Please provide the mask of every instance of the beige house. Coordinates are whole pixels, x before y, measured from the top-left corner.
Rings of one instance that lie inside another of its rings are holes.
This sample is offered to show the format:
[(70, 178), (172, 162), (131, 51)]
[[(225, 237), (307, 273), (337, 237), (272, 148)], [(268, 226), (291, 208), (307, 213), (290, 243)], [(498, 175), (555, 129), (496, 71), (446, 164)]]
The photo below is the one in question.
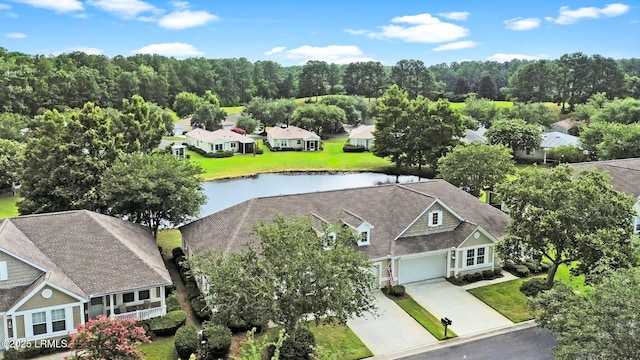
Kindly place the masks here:
[(222, 129), (214, 131), (209, 131), (197, 128), (191, 131), (186, 134), (186, 140), (188, 145), (198, 148), (208, 153), (222, 151), (231, 151), (244, 154), (249, 153), (253, 153), (255, 140), (248, 136), (239, 134), (230, 130)]
[(321, 150), (320, 144), (321, 140), (319, 136), (314, 133), (295, 126), (289, 126), (284, 128), (280, 127), (274, 127), (268, 130), (267, 131), (267, 140), (271, 148), (276, 148), (309, 151), (317, 151)]
[(355, 146), (363, 146), (367, 151), (371, 150), (375, 142), (375, 138), (373, 132), (375, 129), (375, 125), (361, 125), (351, 130), (348, 138), (349, 140), (349, 144)]
[(509, 216), (441, 179), (400, 185), (396, 184), (291, 195), (256, 198), (228, 208), (180, 227), (183, 238), (183, 248), (187, 256), (209, 251), (228, 253), (241, 251), (247, 242), (257, 240), (251, 226), (260, 220), (269, 221), (276, 212), (286, 217), (308, 216), (321, 233), (326, 222), (348, 226), (358, 233), (361, 239), (356, 248), (365, 253), (372, 261), (377, 286), (382, 286), (390, 282), (392, 275), (395, 283), (405, 283), (460, 275), (494, 269), (499, 263), (494, 250), (494, 244), (503, 234), (504, 228), (509, 222)]
[(166, 314), (165, 287), (172, 283), (151, 233), (144, 227), (116, 218), (83, 210), (16, 217), (2, 220), (0, 224), (0, 341), (6, 348), (7, 342), (18, 343), (59, 338), (75, 331), (75, 327), (101, 314), (112, 317), (146, 319)]

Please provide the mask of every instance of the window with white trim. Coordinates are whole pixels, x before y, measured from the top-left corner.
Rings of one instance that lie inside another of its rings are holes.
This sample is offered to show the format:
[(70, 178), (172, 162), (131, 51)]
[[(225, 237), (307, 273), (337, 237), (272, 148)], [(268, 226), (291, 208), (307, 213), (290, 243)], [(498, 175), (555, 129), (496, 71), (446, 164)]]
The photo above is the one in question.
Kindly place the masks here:
[(215, 151), (222, 151), (223, 149), (223, 144), (215, 144)]
[(123, 293), (122, 295), (123, 303), (131, 302), (135, 301), (135, 293), (131, 292), (127, 293)]
[(138, 300), (146, 300), (150, 299), (150, 290), (146, 289), (148, 290), (140, 290), (138, 293)]
[(66, 330), (66, 320), (65, 309), (59, 309), (55, 310), (51, 310), (52, 325), (52, 330), (53, 332), (64, 331)]
[(466, 260), (465, 261), (465, 266), (468, 267), (482, 265), (486, 263), (486, 259), (487, 249), (486, 247), (478, 247), (480, 248), (467, 249), (465, 255)]
[[(636, 234), (640, 234), (640, 216), (636, 216), (635, 218), (634, 216), (634, 233)], [(0, 280), (2, 280), (1, 277)]]
[(437, 210), (439, 211), (435, 211), (429, 212), (428, 217), (428, 226), (433, 227), (442, 225), (443, 221), (443, 215), (442, 211)]
[(358, 242), (359, 245), (368, 245), (370, 241), (370, 237), (369, 239), (370, 234), (368, 231), (364, 231), (359, 233), (360, 238)]
[(8, 269), (7, 262), (5, 261), (0, 261), (0, 281), (3, 281), (8, 280)]
[(298, 139), (296, 143), (298, 144), (296, 145), (301, 145), (302, 144), (302, 140), (300, 139)]
[(32, 323), (33, 335), (39, 335), (47, 333), (47, 327), (46, 312), (34, 312), (36, 313), (32, 313)]
[(234, 149), (236, 148), (236, 143), (235, 142), (231, 142), (230, 145), (231, 148)]

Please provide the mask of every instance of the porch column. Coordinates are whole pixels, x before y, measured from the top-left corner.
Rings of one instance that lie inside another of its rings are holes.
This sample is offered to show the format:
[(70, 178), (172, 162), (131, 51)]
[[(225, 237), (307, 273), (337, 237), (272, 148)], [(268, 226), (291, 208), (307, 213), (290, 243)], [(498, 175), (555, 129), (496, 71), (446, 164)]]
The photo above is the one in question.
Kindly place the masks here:
[(107, 295), (110, 299), (110, 317), (113, 318), (115, 317), (114, 309), (115, 295), (113, 294), (109, 294), (111, 295)]
[(166, 310), (165, 291), (165, 286), (160, 286), (161, 305), (162, 309), (162, 315), (164, 315), (166, 314)]
[(453, 258), (452, 253), (452, 251), (448, 251), (446, 254), (446, 278), (449, 278), (451, 275), (451, 262)]

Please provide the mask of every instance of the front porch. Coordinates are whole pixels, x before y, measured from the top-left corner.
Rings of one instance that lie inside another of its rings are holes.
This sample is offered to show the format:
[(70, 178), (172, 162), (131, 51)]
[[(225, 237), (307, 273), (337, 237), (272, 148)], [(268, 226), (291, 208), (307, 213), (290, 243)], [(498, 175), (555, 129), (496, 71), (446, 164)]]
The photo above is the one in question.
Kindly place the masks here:
[(165, 287), (157, 287), (121, 293), (107, 294), (105, 295), (92, 297), (89, 302), (85, 307), (86, 320), (102, 315), (114, 318), (144, 320), (166, 314)]

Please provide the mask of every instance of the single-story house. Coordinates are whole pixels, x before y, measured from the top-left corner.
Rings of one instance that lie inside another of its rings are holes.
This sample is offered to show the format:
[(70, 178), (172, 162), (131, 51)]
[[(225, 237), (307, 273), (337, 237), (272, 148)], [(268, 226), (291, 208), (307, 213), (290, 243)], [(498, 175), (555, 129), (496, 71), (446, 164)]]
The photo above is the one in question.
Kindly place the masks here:
[(348, 138), (349, 140), (349, 144), (355, 146), (363, 146), (367, 151), (372, 149), (375, 142), (375, 138), (373, 132), (375, 129), (375, 125), (359, 125), (359, 126), (351, 130)]
[(193, 130), (193, 128), (191, 125), (191, 117), (190, 117), (179, 120), (175, 123), (174, 124), (173, 136), (181, 136)]
[(542, 140), (541, 144), (538, 148), (531, 151), (520, 151), (516, 152), (516, 157), (524, 159), (541, 160), (546, 164), (547, 156), (546, 152), (550, 149), (561, 146), (567, 146), (580, 147), (580, 141), (579, 137), (574, 136), (558, 132), (547, 132), (542, 134)]
[(284, 148), (308, 151), (317, 151), (321, 150), (320, 144), (321, 142), (320, 136), (314, 133), (295, 126), (279, 127), (277, 126), (267, 130), (267, 140), (271, 148)]
[(587, 170), (596, 169), (600, 171), (608, 172), (611, 177), (610, 184), (617, 190), (625, 193), (633, 197), (636, 201), (634, 207), (636, 214), (633, 220), (633, 225), (634, 233), (640, 234), (640, 158), (630, 158), (626, 159), (622, 159), (568, 164), (578, 170)]
[(252, 199), (194, 221), (179, 228), (183, 237), (183, 250), (187, 256), (212, 251), (219, 251), (226, 254), (241, 251), (248, 242), (258, 240), (252, 230), (252, 226), (260, 220), (270, 221), (275, 213), (288, 217), (307, 216), (320, 232), (325, 231), (326, 222), (350, 227), (359, 234), (358, 250), (364, 252), (373, 262), (372, 272), (376, 275), (376, 285), (383, 286), (392, 280), (400, 284), (460, 275), (494, 269), (500, 264), (494, 249), (495, 242), (503, 236), (505, 227), (510, 220), (508, 215), (443, 180), (431, 180), (406, 184), (393, 184), (349, 189), (257, 198)]
[(116, 218), (84, 210), (79, 210), (15, 217), (0, 221), (0, 341), (6, 349), (7, 344), (60, 338), (75, 330), (77, 325), (99, 315), (122, 318), (146, 319), (166, 314), (165, 287), (172, 284), (151, 232), (139, 225)]
[(253, 153), (255, 140), (248, 136), (239, 134), (229, 130), (221, 129), (214, 131), (209, 131), (198, 128), (191, 131), (186, 134), (186, 140), (188, 145), (198, 148), (208, 153), (220, 151), (231, 151), (244, 154), (249, 153)]
[(576, 136), (578, 135), (579, 127), (580, 122), (572, 119), (566, 119), (553, 123), (550, 127), (550, 132), (557, 132), (570, 135)]

